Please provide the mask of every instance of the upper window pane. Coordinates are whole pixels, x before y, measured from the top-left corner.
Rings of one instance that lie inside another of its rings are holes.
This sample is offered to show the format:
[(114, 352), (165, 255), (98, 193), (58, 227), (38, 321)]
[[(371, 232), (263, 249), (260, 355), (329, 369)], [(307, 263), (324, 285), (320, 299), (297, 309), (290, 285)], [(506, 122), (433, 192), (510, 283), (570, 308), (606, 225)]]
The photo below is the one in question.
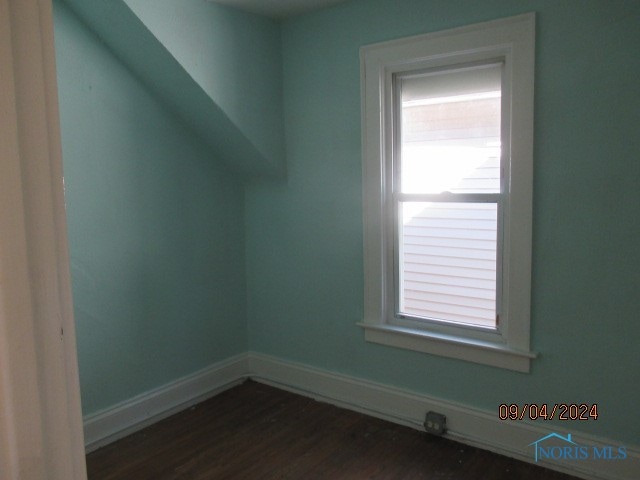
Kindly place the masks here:
[(461, 67), (400, 76), (396, 77), (400, 95), (400, 168), (401, 192), (406, 193), (500, 193), (500, 146), (502, 79), (502, 63), (491, 64)]

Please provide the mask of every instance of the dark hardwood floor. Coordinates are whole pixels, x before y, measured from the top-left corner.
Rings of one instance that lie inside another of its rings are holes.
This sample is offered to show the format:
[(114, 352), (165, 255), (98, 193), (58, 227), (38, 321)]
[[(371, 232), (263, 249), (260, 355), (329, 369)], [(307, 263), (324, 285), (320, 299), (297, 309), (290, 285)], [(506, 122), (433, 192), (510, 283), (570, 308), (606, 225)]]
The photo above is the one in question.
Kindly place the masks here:
[(438, 437), (322, 403), (261, 384), (250, 381), (87, 455), (89, 480), (240, 479), (422, 479), (497, 480), (501, 479), (570, 480), (575, 478)]

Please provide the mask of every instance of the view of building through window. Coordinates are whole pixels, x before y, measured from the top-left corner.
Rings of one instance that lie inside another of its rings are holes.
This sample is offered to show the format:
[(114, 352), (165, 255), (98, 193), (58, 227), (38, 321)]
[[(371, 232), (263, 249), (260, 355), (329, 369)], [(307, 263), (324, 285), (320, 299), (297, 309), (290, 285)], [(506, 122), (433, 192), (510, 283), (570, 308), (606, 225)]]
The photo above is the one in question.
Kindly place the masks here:
[(499, 198), (501, 191), (500, 159), (501, 123), (501, 63), (463, 67), (398, 77), (396, 83), (399, 99), (399, 149), (397, 145), (396, 189), (398, 224), (397, 241), (398, 315), (495, 328), (496, 324), (497, 269)]

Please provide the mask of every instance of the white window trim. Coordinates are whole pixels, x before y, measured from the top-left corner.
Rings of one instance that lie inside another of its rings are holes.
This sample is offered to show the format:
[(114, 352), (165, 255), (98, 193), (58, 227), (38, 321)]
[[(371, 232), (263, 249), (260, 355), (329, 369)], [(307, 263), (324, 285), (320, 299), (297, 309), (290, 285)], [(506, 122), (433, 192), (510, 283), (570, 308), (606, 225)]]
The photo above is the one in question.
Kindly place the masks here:
[[(361, 47), (364, 251), (364, 318), (360, 325), (364, 328), (367, 341), (490, 365), (523, 372), (529, 372), (530, 362), (536, 355), (530, 351), (530, 314), (533, 158), (533, 117), (535, 14), (531, 13), (514, 17)], [(391, 322), (394, 316), (393, 217), (389, 211), (391, 193), (387, 174), (392, 154), (392, 78), (395, 73), (492, 59), (498, 57), (505, 59), (505, 94), (511, 106), (510, 116), (511, 144), (502, 148), (510, 148), (508, 175), (509, 194), (504, 209), (503, 246), (501, 322), (501, 340), (496, 342), (456, 333), (445, 333)]]

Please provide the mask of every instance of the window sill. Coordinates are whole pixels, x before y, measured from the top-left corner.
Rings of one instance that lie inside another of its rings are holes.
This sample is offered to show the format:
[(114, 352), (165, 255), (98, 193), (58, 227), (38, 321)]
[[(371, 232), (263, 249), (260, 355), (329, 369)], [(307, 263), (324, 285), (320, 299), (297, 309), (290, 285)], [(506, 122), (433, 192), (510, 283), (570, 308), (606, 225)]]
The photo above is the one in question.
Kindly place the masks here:
[(488, 365), (496, 367), (527, 373), (530, 371), (530, 361), (538, 355), (534, 353), (515, 349), (507, 346), (484, 341), (395, 326), (385, 325), (374, 325), (366, 323), (357, 324), (365, 329), (365, 341), (401, 348)]

